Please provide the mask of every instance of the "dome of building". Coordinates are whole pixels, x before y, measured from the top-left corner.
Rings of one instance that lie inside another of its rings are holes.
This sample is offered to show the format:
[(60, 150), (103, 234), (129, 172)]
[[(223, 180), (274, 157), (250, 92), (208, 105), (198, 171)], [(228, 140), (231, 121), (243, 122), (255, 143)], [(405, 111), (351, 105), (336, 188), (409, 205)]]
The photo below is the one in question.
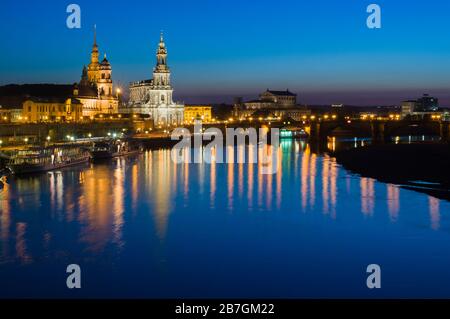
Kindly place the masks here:
[(107, 58), (105, 53), (104, 58), (100, 64), (100, 69), (111, 69), (111, 65), (109, 61), (108, 62)]

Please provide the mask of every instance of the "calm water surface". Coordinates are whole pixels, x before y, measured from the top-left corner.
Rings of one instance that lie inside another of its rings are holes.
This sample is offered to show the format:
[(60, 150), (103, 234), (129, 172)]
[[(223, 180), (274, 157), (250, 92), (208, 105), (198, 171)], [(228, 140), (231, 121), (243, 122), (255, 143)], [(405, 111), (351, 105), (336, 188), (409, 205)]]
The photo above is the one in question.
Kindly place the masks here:
[[(0, 191), (0, 297), (320, 297), (450, 297), (450, 203), (422, 194), (354, 175), (337, 165), (332, 157), (312, 153), (307, 144), (293, 141), (283, 141), (277, 153), (281, 165), (277, 175), (260, 175), (256, 164), (173, 164), (169, 150), (148, 151), (138, 157), (126, 158), (24, 178), (10, 178)], [(366, 288), (366, 266), (374, 262), (382, 267), (382, 288), (375, 291)], [(82, 270), (82, 290), (66, 289), (66, 265), (79, 264)]]

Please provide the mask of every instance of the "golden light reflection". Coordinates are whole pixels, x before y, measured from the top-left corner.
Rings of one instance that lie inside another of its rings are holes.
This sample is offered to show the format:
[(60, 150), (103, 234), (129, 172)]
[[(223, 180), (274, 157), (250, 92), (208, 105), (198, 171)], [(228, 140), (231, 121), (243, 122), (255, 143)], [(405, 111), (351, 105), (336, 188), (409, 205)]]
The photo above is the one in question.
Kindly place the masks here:
[(329, 191), (328, 187), (329, 187), (328, 183), (330, 175), (329, 168), (329, 161), (325, 157), (323, 161), (322, 176), (322, 191), (323, 209), (323, 213), (328, 215), (329, 211)]
[(132, 205), (133, 213), (135, 212), (137, 208), (137, 204), (139, 189), (139, 174), (138, 165), (134, 164), (131, 169), (131, 193)]
[[(178, 186), (178, 170), (179, 166), (174, 163), (172, 163), (171, 168), (172, 166), (171, 182), (172, 188), (172, 192), (175, 193), (177, 192)], [(171, 161), (172, 159), (170, 158), (169, 160)]]
[(16, 256), (20, 259), (21, 263), (26, 264), (30, 263), (33, 261), (31, 256), (29, 255), (25, 236), (26, 234), (27, 224), (21, 222), (16, 224), (16, 243), (15, 247), (16, 249)]
[(363, 214), (368, 215), (372, 215), (374, 211), (374, 203), (375, 195), (374, 186), (375, 182), (372, 178), (361, 177), (360, 183), (361, 195), (361, 210)]
[(322, 168), (322, 190), (323, 212), (325, 214), (330, 214), (334, 219), (336, 216), (337, 192), (337, 168), (336, 164), (335, 159), (325, 155), (323, 159)]
[[(253, 200), (253, 196), (254, 178), (254, 165), (253, 163), (249, 163), (248, 165), (247, 184), (247, 200), (250, 204)], [(253, 147), (249, 147), (249, 158), (253, 158), (255, 155), (255, 150)]]
[(400, 210), (400, 190), (397, 186), (390, 184), (386, 184), (387, 190), (387, 199), (388, 211), (391, 221), (397, 221), (399, 212)]
[[(261, 168), (262, 166), (261, 161), (258, 161), (257, 168), (257, 173), (256, 171), (257, 177), (257, 185), (258, 203), (258, 207), (260, 207), (262, 206), (263, 194), (263, 182), (264, 184), (263, 178), (263, 174), (261, 174)], [(258, 158), (262, 151), (259, 148), (258, 151)]]
[(85, 226), (81, 229), (80, 236), (80, 240), (88, 245), (88, 249), (95, 252), (102, 250), (108, 243), (112, 239), (121, 246), (121, 232), (123, 223), (124, 203), (123, 205), (124, 187), (124, 177), (125, 169), (120, 163), (114, 168), (113, 179), (111, 175), (110, 167), (106, 166), (100, 166), (92, 167), (83, 172), (83, 183), (81, 186), (81, 194), (78, 199), (79, 211), (79, 221)]
[(237, 153), (238, 155), (238, 190), (239, 198), (241, 199), (243, 195), (244, 179), (244, 172), (245, 152), (245, 147), (244, 145), (240, 145), (239, 144)]
[(310, 198), (309, 196), (310, 201), (309, 203), (312, 210), (314, 208), (316, 199), (316, 185), (317, 159), (317, 155), (313, 153), (309, 156), (311, 157), (310, 164), (310, 172), (309, 176), (310, 184)]
[(277, 150), (277, 163), (276, 183), (276, 204), (278, 211), (281, 207), (282, 195), (282, 178), (283, 174), (282, 163), (282, 156), (283, 156), (281, 147), (280, 146)]
[(233, 209), (234, 193), (234, 160), (232, 160), (234, 157), (234, 148), (231, 146), (227, 146), (226, 152), (227, 154), (227, 185), (227, 193), (228, 205), (228, 209), (231, 210)]
[(0, 190), (0, 205), (1, 209), (0, 214), (0, 234), (2, 242), (2, 252), (1, 259), (4, 260), (9, 256), (9, 241), (11, 222), (11, 206), (10, 202), (11, 198), (10, 193), (10, 187), (6, 180), (2, 180), (1, 182), (4, 188)]
[(184, 199), (187, 200), (189, 195), (189, 169), (190, 153), (190, 149), (187, 147), (183, 149), (184, 162), (183, 167), (183, 181)]
[[(197, 193), (199, 194), (203, 194), (204, 192), (205, 174), (205, 164), (203, 160), (201, 160), (203, 161), (195, 165), (198, 171), (198, 188)], [(175, 164), (174, 166), (176, 166)]]
[(309, 188), (308, 179), (310, 171), (309, 172), (310, 162), (310, 149), (308, 144), (303, 154), (301, 162), (301, 191), (302, 207), (303, 211), (305, 211), (307, 206), (308, 200), (308, 190)]
[(125, 193), (124, 189), (125, 177), (125, 170), (124, 159), (118, 158), (117, 161), (117, 167), (114, 172), (113, 193), (112, 200), (113, 198), (113, 227), (114, 241), (117, 243), (121, 243), (122, 237), (122, 229), (124, 221), (123, 215), (124, 213), (124, 201)]
[[(270, 172), (275, 172), (274, 165), (278, 165), (277, 160), (273, 158), (274, 147), (270, 145), (264, 145), (264, 147), (258, 148), (258, 206), (261, 207), (263, 203), (263, 196), (265, 196), (265, 208), (270, 209), (272, 205), (273, 188), (273, 176)], [(267, 174), (262, 173), (264, 172), (268, 172)], [(278, 156), (276, 152), (275, 157)]]
[(429, 211), (431, 223), (431, 228), (434, 230), (438, 230), (440, 227), (440, 217), (441, 219), (440, 212), (440, 203), (439, 199), (436, 198), (431, 196), (428, 196)]
[(160, 239), (164, 239), (167, 231), (167, 225), (171, 207), (171, 194), (170, 171), (169, 166), (172, 165), (172, 161), (170, 157), (170, 150), (159, 150), (152, 153), (155, 158), (153, 168), (154, 174), (150, 183), (151, 186), (149, 190), (152, 194), (150, 195), (156, 200), (153, 204), (157, 234)]
[[(215, 160), (216, 159), (212, 160), (211, 162), (210, 167), (210, 206), (211, 208), (215, 208), (215, 204), (216, 188), (216, 165), (217, 165)], [(214, 149), (213, 148), (212, 153), (215, 159), (215, 156), (215, 154), (216, 150)]]
[(330, 169), (330, 188), (331, 208), (331, 215), (334, 219), (336, 216), (337, 196), (338, 190), (337, 186), (338, 170), (337, 164), (335, 158), (331, 158), (330, 161), (331, 168)]

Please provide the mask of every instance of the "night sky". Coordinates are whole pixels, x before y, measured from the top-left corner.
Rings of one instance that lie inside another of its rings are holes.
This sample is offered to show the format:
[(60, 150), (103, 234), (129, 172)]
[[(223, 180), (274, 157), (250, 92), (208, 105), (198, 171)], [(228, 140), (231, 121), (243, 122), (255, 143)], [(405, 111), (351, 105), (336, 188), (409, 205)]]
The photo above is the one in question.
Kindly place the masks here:
[[(93, 24), (97, 25), (98, 43), (101, 54), (106, 52), (113, 68), (113, 81), (124, 89), (130, 81), (151, 78), (160, 30), (164, 31), (169, 53), (168, 61), (171, 68), (175, 97), (188, 103), (230, 102), (233, 96), (253, 97), (267, 88), (278, 89), (289, 89), (299, 94), (300, 102), (311, 104), (341, 103), (366, 105), (371, 104), (398, 104), (401, 100), (415, 98), (423, 93), (430, 93), (438, 96), (445, 107), (450, 105), (450, 0), (409, 1), (403, 0), (325, 0), (305, 1), (301, 0), (257, 1), (232, 0), (98, 1), (2, 0), (0, 15), (0, 84), (17, 83), (71, 83), (79, 81), (83, 65), (88, 64), (93, 35)], [(382, 7), (382, 29), (371, 30), (366, 27), (366, 6), (375, 2)], [(81, 5), (82, 29), (68, 29), (66, 25), (66, 8), (71, 2)]]

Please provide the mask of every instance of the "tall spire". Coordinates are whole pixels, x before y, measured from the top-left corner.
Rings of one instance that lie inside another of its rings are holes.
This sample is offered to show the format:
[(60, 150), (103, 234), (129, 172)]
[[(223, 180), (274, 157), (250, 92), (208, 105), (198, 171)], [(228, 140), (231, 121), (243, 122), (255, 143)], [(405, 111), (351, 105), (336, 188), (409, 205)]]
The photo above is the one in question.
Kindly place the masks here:
[(95, 82), (98, 76), (99, 60), (99, 55), (97, 41), (97, 32), (96, 24), (94, 24), (94, 42), (92, 47), (90, 63), (88, 66), (88, 77), (90, 82)]
[(167, 50), (165, 46), (163, 35), (163, 34), (162, 30), (160, 36), (160, 41), (158, 47), (156, 57), (157, 55), (157, 62), (156, 69), (160, 71), (168, 71), (167, 62)]
[(94, 24), (94, 44), (92, 45), (97, 46), (97, 42), (96, 41), (97, 36), (96, 29), (97, 31), (96, 24)]

